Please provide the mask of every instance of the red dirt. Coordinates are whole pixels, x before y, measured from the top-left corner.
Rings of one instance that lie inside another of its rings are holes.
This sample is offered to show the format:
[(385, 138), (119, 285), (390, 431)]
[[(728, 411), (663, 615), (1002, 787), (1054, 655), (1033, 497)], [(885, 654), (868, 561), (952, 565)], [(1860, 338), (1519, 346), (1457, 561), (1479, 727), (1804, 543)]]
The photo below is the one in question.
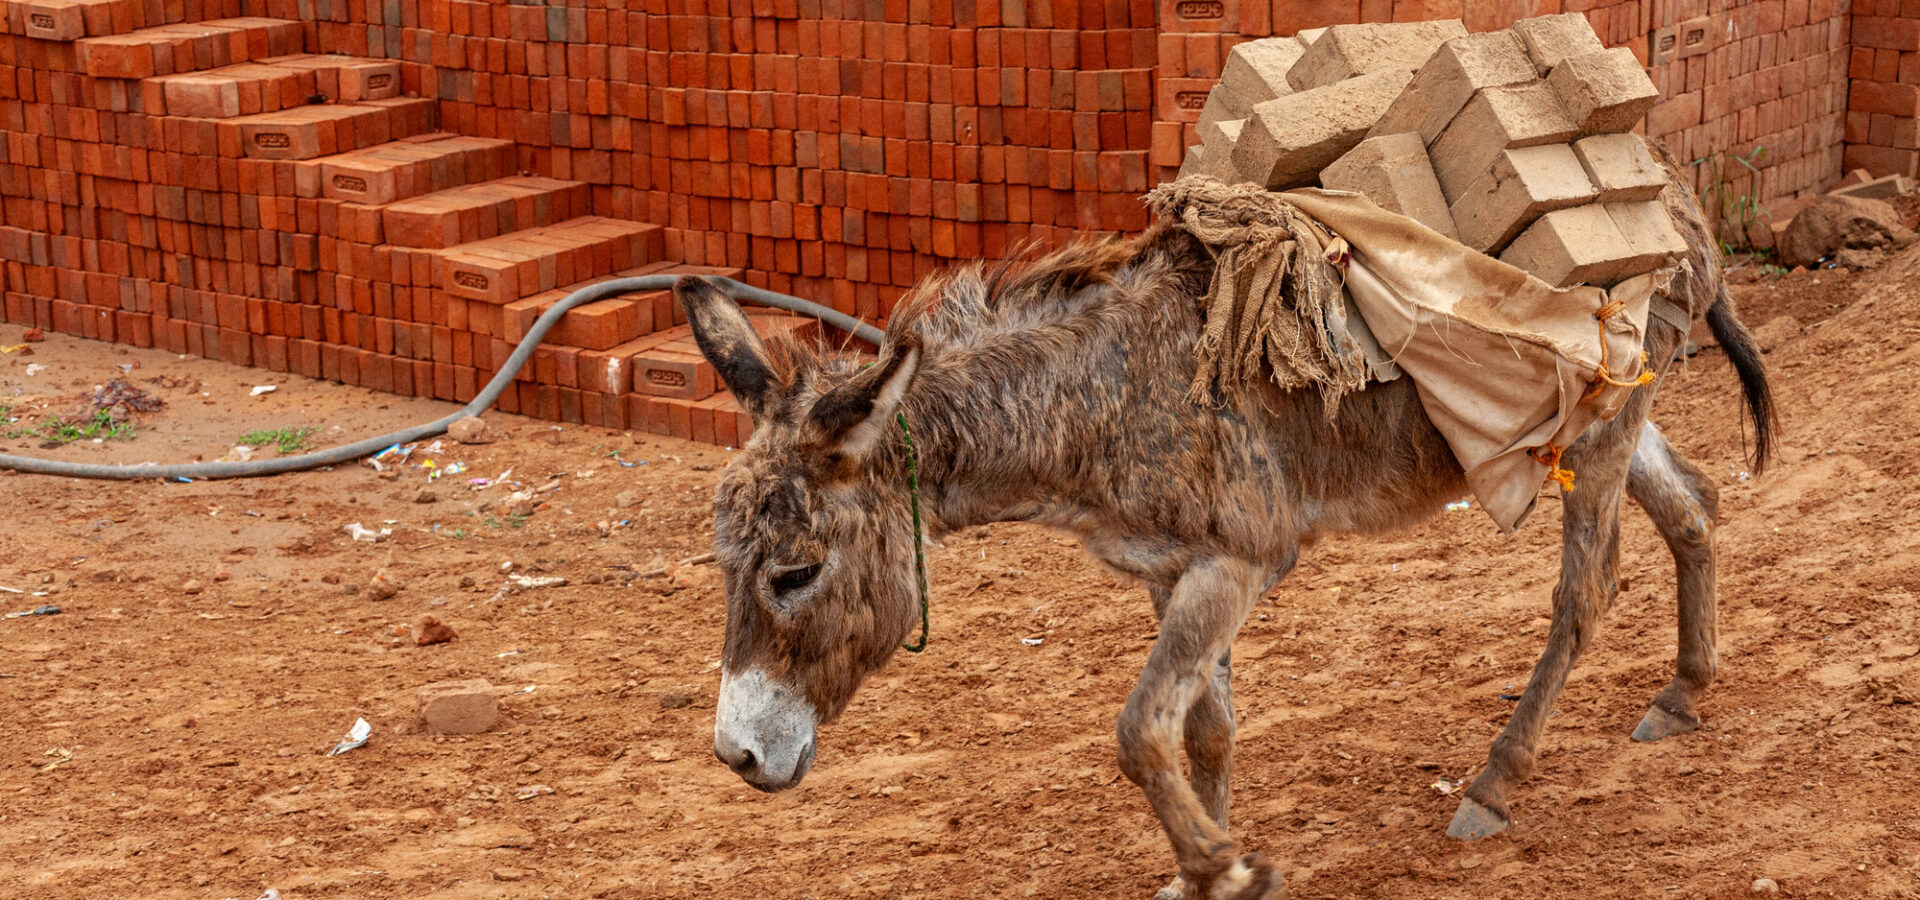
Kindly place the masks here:
[[(1144, 591), (1115, 584), (1062, 536), (1010, 525), (955, 535), (933, 554), (933, 645), (881, 672), (822, 738), (819, 762), (803, 787), (775, 797), (754, 793), (711, 758), (709, 747), (724, 612), (715, 572), (695, 564), (659, 577), (628, 577), (707, 550), (709, 492), (725, 450), (496, 415), (503, 441), (434, 455), (469, 470), (429, 485), (418, 467), (389, 482), (364, 466), (254, 481), (119, 484), (0, 474), (13, 514), (0, 534), (0, 584), (51, 596), (0, 595), (9, 610), (56, 602), (64, 614), (0, 621), (0, 700), (8, 714), (0, 749), (0, 894), (25, 898), (231, 898), (440, 897), (1147, 897), (1172, 874), (1172, 857), (1140, 794), (1117, 773), (1111, 725), (1154, 632)], [(1786, 429), (1778, 468), (1744, 480), (1737, 392), (1725, 358), (1708, 349), (1668, 381), (1655, 419), (1721, 482), (1721, 671), (1700, 732), (1646, 747), (1626, 738), (1671, 669), (1672, 563), (1642, 515), (1625, 519), (1623, 594), (1558, 706), (1537, 773), (1515, 794), (1511, 832), (1473, 845), (1442, 836), (1455, 802), (1432, 785), (1473, 775), (1543, 643), (1557, 556), (1557, 504), (1546, 503), (1521, 533), (1503, 537), (1477, 512), (1450, 513), (1402, 536), (1321, 544), (1259, 609), (1236, 644), (1241, 747), (1235, 781), (1234, 833), (1282, 862), (1292, 897), (1737, 897), (1768, 876), (1789, 896), (1915, 896), (1920, 873), (1913, 701), (1920, 696), (1915, 570), (1920, 557), (1920, 405), (1910, 379), (1920, 359), (1920, 256), (1911, 254), (1836, 291), (1805, 276), (1739, 289), (1750, 324), (1790, 310), (1809, 330), (1770, 355)], [(242, 430), (317, 424), (330, 444), (440, 415), (447, 406), (52, 335), (31, 357), (0, 356), (0, 402), (60, 408), (121, 370), (169, 402), (131, 441), (48, 449), (11, 439), (7, 451), (116, 462), (219, 457)], [(438, 738), (410, 733), (416, 687), (475, 676), (501, 688), (502, 725), (486, 735)], [(528, 519), (509, 515), (508, 489), (465, 484), (510, 469), (528, 489), (558, 482)], [(417, 647), (407, 626), (429, 612), (460, 634), (451, 644)], [(572, 583), (501, 596), (504, 565)], [(365, 748), (325, 757), (358, 716), (375, 728)], [(391, 521), (383, 544), (351, 543), (342, 526)], [(393, 599), (371, 601), (364, 587), (382, 567), (403, 584)], [(280, 391), (250, 400), (247, 387), (271, 380)]]

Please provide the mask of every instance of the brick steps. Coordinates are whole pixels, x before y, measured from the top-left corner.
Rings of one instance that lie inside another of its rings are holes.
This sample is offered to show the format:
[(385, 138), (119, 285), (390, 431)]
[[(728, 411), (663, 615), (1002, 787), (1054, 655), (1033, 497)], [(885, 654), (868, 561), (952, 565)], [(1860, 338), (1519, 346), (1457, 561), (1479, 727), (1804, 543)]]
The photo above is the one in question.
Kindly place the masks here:
[(382, 213), (385, 241), (396, 246), (436, 249), (487, 239), (522, 229), (547, 225), (591, 213), (590, 187), (582, 183), (534, 176), (515, 176), (443, 189), (387, 204)]
[(512, 142), (496, 139), (433, 132), (299, 163), (295, 173), (296, 196), (372, 205), (389, 204), (470, 184), (500, 178), (517, 170), (517, 152)]
[(591, 216), (586, 216), (549, 226), (544, 226), (430, 252), (437, 256), (438, 283), (449, 297), (504, 305), (557, 287), (597, 278), (621, 270), (658, 261), (664, 256), (664, 232), (659, 226)]
[(304, 30), (301, 22), (257, 17), (243, 17), (142, 28), (122, 34), (83, 38), (73, 42), (75, 65), (80, 73), (99, 78), (139, 79), (210, 69), (263, 58), (304, 52)]
[(154, 116), (168, 115), (203, 118), (232, 118), (337, 101), (383, 100), (398, 96), (400, 76), (398, 63), (349, 57), (300, 55), (231, 65), (202, 71), (142, 79), (140, 83), (141, 111)]

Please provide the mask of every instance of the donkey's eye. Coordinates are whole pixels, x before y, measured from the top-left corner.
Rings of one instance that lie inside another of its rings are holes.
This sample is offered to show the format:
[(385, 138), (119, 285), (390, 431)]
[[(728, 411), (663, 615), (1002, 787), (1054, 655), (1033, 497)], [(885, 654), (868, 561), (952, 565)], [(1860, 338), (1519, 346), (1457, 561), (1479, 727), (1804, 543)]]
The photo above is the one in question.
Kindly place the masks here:
[(800, 566), (784, 567), (776, 570), (771, 579), (771, 586), (776, 594), (785, 594), (804, 588), (816, 578), (821, 568), (818, 564)]

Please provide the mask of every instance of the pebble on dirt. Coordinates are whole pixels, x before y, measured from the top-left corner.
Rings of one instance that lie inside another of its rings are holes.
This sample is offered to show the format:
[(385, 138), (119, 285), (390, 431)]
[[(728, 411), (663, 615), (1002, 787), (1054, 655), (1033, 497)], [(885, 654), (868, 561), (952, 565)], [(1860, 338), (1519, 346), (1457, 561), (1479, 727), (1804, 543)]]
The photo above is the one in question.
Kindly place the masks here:
[(449, 437), (462, 444), (484, 444), (493, 442), (497, 437), (488, 424), (482, 418), (470, 416), (453, 422), (447, 433)]
[(425, 732), (435, 734), (475, 734), (490, 731), (498, 721), (497, 700), (492, 685), (483, 678), (433, 683), (420, 688), (417, 695), (417, 722)]
[(1755, 880), (1751, 886), (1752, 893), (1775, 894), (1779, 893), (1779, 888), (1776, 882), (1772, 879), (1763, 877)]
[(682, 686), (669, 689), (661, 694), (659, 700), (660, 707), (664, 709), (680, 709), (691, 705), (696, 697), (696, 692), (694, 688)]
[(397, 594), (404, 586), (404, 582), (384, 568), (377, 571), (368, 586), (368, 595), (370, 600), (379, 601), (389, 599)]
[(434, 616), (429, 614), (421, 616), (414, 626), (413, 630), (416, 646), (424, 646), (448, 642), (457, 639), (457, 634), (450, 627), (442, 623)]
[(615, 502), (617, 508), (624, 509), (632, 508), (638, 506), (642, 501), (641, 495), (637, 491), (631, 490), (620, 492), (616, 497)]

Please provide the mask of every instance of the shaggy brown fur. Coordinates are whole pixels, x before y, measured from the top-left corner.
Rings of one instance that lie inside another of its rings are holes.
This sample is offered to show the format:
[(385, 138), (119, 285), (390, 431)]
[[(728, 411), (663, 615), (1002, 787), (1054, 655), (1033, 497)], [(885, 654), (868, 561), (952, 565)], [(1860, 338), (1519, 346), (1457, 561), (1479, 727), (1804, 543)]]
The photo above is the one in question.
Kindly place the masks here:
[[(1329, 419), (1316, 392), (1254, 384), (1216, 407), (1187, 400), (1213, 262), (1193, 238), (1164, 227), (1135, 240), (1074, 247), (1025, 268), (964, 268), (929, 281), (898, 310), (880, 363), (862, 371), (795, 352), (769, 353), (733, 304), (696, 279), (677, 287), (705, 352), (760, 426), (724, 476), (716, 494), (716, 550), (728, 583), (727, 671), (763, 670), (794, 684), (827, 722), (912, 630), (917, 610), (902, 447), (893, 416), (903, 411), (918, 445), (923, 508), (932, 533), (999, 521), (1033, 521), (1075, 533), (1099, 561), (1146, 584), (1162, 629), (1118, 724), (1121, 770), (1143, 790), (1172, 843), (1180, 875), (1163, 897), (1283, 897), (1279, 876), (1259, 853), (1245, 853), (1226, 830), (1233, 733), (1229, 646), (1251, 607), (1320, 535), (1392, 531), (1428, 517), (1466, 492), (1460, 465), (1426, 417), (1409, 379), (1374, 385), (1348, 396)], [(1565, 496), (1563, 562), (1547, 647), (1520, 702), (1449, 830), (1458, 838), (1486, 837), (1508, 824), (1508, 791), (1532, 769), (1549, 709), (1617, 591), (1618, 519), (1623, 492), (1638, 498), (1672, 548), (1679, 569), (1680, 647), (1675, 674), (1633, 736), (1648, 741), (1697, 727), (1696, 701), (1714, 677), (1713, 485), (1645, 421), (1659, 383), (1638, 390), (1616, 420), (1596, 424), (1564, 457), (1580, 474), (1579, 490)], [(1742, 371), (1765, 451), (1771, 435), (1763, 374), (1720, 286), (1717, 250), (1691, 197), (1677, 186), (1667, 194), (1695, 252), (1674, 300), (1709, 318)], [(1662, 371), (1684, 335), (1656, 319), (1645, 346)], [(1184, 748), (1193, 773), (1182, 779), (1178, 756)]]

